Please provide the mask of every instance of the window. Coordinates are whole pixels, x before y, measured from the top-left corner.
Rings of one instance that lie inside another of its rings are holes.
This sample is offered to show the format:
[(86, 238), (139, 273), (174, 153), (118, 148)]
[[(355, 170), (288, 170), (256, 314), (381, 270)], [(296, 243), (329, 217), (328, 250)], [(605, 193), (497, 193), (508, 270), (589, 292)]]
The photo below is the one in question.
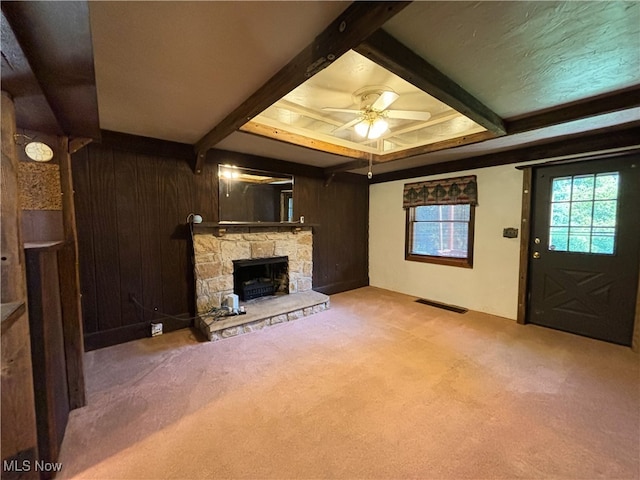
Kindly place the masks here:
[(408, 184), (404, 185), (404, 200), (403, 205), (406, 211), (405, 259), (409, 260), (450, 265), (471, 268), (473, 264), (473, 245), (475, 210), (477, 203), (477, 184), (475, 176), (469, 176)]
[(554, 178), (552, 182), (548, 249), (554, 251), (575, 252), (599, 254), (613, 254), (615, 245), (617, 204), (619, 177), (619, 172), (608, 172), (598, 174), (582, 175)]
[(406, 259), (410, 260), (444, 264), (472, 268), (473, 252), (473, 239), (475, 206), (467, 204), (459, 204), (457, 205), (435, 205), (411, 207), (407, 211)]

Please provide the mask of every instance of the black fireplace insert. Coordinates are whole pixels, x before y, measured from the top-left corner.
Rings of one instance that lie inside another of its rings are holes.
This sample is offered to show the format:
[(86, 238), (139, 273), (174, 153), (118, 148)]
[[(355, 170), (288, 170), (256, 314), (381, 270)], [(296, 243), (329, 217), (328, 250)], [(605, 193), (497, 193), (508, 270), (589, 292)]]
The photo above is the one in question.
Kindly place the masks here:
[(264, 296), (283, 294), (289, 294), (288, 257), (284, 256), (282, 257), (274, 257), (238, 260), (233, 260), (234, 271), (233, 275), (234, 279), (234, 293), (238, 295), (241, 301), (245, 301)]

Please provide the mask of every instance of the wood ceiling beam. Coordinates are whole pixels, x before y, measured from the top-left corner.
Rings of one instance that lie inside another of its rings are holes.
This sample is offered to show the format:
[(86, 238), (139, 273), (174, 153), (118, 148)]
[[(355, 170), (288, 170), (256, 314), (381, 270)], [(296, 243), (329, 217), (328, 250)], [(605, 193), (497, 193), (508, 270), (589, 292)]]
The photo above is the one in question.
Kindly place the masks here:
[(445, 173), (510, 164), (567, 156), (620, 148), (632, 147), (640, 144), (640, 122), (633, 122), (622, 129), (618, 126), (605, 128), (590, 132), (556, 137), (551, 141), (543, 143), (534, 143), (503, 151), (457, 160), (438, 163), (375, 175), (370, 183), (380, 183)]
[(86, 1), (70, 2), (14, 2), (2, 2), (2, 11), (15, 36), (62, 131), (69, 136), (100, 139), (97, 97), (88, 5)]
[(237, 130), (249, 120), (263, 111), (309, 78), (328, 66), (346, 52), (358, 45), (395, 15), (412, 2), (405, 1), (378, 1), (371, 2), (355, 1), (304, 49), (261, 87), (195, 144), (196, 158), (195, 173), (200, 173), (206, 158), (206, 152), (227, 136)]
[(521, 116), (504, 120), (509, 134), (520, 133), (559, 124), (628, 109), (640, 106), (640, 85), (601, 95), (569, 103)]
[(366, 57), (463, 114), (496, 135), (500, 136), (505, 134), (506, 130), (503, 120), (496, 114), (452, 80), (392, 36), (380, 29), (367, 38), (353, 50)]
[[(324, 169), (324, 176), (328, 177), (337, 173), (344, 172), (351, 170), (354, 170), (366, 167), (368, 165), (368, 161), (362, 159), (358, 159), (336, 165), (332, 167), (328, 167)], [(371, 164), (375, 164), (379, 163), (377, 160), (373, 160)]]
[(19, 128), (56, 135), (65, 135), (49, 105), (19, 43), (3, 12), (0, 17), (1, 27), (2, 56), (1, 61), (1, 76), (2, 90), (10, 94), (14, 102), (16, 117), (16, 123)]

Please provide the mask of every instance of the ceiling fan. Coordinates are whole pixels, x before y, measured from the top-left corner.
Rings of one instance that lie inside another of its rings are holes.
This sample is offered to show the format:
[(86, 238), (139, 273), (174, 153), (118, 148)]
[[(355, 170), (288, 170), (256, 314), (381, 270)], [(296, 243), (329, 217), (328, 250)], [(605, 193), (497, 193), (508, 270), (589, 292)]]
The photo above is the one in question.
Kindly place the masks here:
[(360, 109), (348, 109), (327, 107), (322, 110), (344, 113), (356, 114), (356, 118), (336, 128), (333, 133), (349, 128), (353, 126), (357, 134), (362, 137), (370, 140), (379, 138), (387, 131), (389, 126), (385, 118), (427, 121), (431, 116), (430, 112), (403, 110), (389, 110), (388, 108), (399, 98), (398, 94), (388, 87), (365, 87), (353, 93), (354, 99), (360, 103)]

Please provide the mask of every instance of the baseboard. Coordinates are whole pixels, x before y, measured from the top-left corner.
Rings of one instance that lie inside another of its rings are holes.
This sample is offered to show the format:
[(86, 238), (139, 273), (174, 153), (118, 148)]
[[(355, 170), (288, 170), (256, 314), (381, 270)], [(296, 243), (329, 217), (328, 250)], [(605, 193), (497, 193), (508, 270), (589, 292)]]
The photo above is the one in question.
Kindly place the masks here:
[[(150, 329), (151, 331), (150, 323), (145, 322), (93, 333), (85, 334), (84, 339), (85, 351), (89, 351), (107, 347), (151, 336)], [(159, 319), (155, 322), (163, 322), (163, 333), (166, 333), (184, 328), (190, 327), (193, 322), (182, 322), (171, 319)], [(181, 316), (188, 317), (188, 313)]]
[(314, 285), (313, 290), (322, 293), (326, 295), (330, 295), (359, 288), (364, 287), (369, 285), (369, 277), (353, 280), (342, 282), (337, 282), (325, 285), (315, 287)]
[[(150, 337), (150, 323), (139, 323), (99, 332), (91, 333), (85, 333), (84, 338), (85, 351), (89, 351), (98, 349), (143, 338)], [(314, 286), (313, 290), (326, 295), (330, 295), (363, 287), (370, 285), (367, 277), (358, 279), (341, 282), (337, 282), (316, 287)], [(163, 320), (158, 319), (163, 322), (163, 330), (165, 333), (183, 328), (189, 327), (192, 323), (183, 323), (169, 319)]]

